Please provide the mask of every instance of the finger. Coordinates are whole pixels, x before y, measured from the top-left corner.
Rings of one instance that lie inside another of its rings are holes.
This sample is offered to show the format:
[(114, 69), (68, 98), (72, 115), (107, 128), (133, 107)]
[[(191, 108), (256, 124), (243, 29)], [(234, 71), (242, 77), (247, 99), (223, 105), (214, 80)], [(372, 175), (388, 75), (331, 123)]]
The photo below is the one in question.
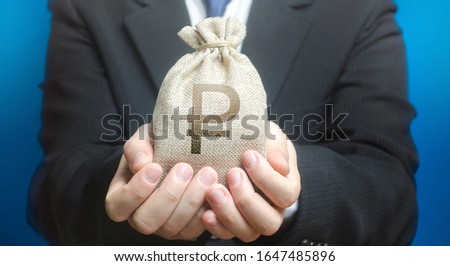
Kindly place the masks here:
[(132, 173), (136, 173), (143, 167), (147, 164), (153, 162), (153, 149), (150, 143), (150, 138), (149, 134), (151, 129), (151, 124), (145, 124), (140, 127), (134, 134), (124, 145), (124, 155), (128, 162), (128, 166)]
[(217, 183), (218, 175), (216, 171), (208, 166), (200, 170), (193, 178), (180, 201), (169, 218), (161, 228), (161, 234), (169, 237), (173, 237), (179, 233), (196, 214), (202, 206), (205, 201), (205, 191), (213, 184)]
[(151, 234), (157, 231), (168, 219), (178, 204), (190, 181), (194, 172), (190, 165), (183, 163), (179, 163), (172, 168), (165, 178), (161, 185), (134, 213), (128, 220), (131, 226), (143, 234)]
[(124, 155), (122, 155), (119, 165), (113, 178), (110, 183), (109, 189), (107, 194), (111, 194), (111, 193), (127, 184), (131, 179), (133, 175), (129, 169), (128, 167), (128, 163)]
[(300, 172), (298, 168), (297, 153), (295, 148), (291, 140), (287, 139), (287, 145), (289, 157), (289, 163), (291, 171), (288, 175), (287, 177), (290, 182), (293, 183), (295, 188), (293, 191), (299, 195), (301, 191), (301, 177)]
[(127, 179), (116, 175), (114, 183), (112, 183), (112, 191), (106, 195), (105, 208), (108, 215), (113, 221), (120, 222), (127, 220), (131, 215), (150, 195), (155, 189), (162, 174), (162, 170), (160, 166), (156, 164), (150, 164), (143, 168), (132, 177), (128, 183), (123, 182)]
[(259, 235), (245, 219), (240, 213), (236, 206), (230, 193), (223, 185), (214, 185), (208, 190), (206, 194), (206, 198), (210, 206), (218, 218), (228, 231), (240, 239), (245, 242), (251, 242), (257, 239)]
[(241, 213), (249, 224), (258, 232), (263, 235), (269, 236), (275, 234), (279, 229), (283, 221), (284, 215), (284, 210), (277, 207), (270, 206), (268, 202), (257, 193), (255, 191), (245, 172), (239, 168), (232, 168), (227, 175), (227, 181), (235, 203)]
[(255, 185), (257, 187), (269, 198), (272, 203), (281, 208), (286, 208), (295, 203), (299, 195), (299, 175), (295, 165), (293, 165), (293, 159), (297, 160), (294, 154), (289, 154), (293, 157), (291, 159), (290, 157), (291, 167), (294, 167), (286, 177), (274, 170), (267, 160), (258, 153), (254, 151), (246, 151), (243, 156), (243, 165), (249, 177)]
[(287, 146), (287, 140), (286, 136), (282, 131), (276, 123), (270, 122), (270, 130), (271, 134), (274, 138), (268, 137), (266, 144), (266, 152), (268, 161), (271, 165), (273, 169), (285, 177), (290, 172), (289, 157)]
[(224, 240), (232, 239), (234, 236), (231, 232), (227, 230), (223, 224), (219, 221), (217, 216), (216, 215), (213, 210), (208, 210), (203, 214), (202, 218), (203, 224), (204, 224), (206, 229), (212, 234), (217, 237)]
[(204, 232), (206, 228), (202, 222), (202, 217), (205, 212), (206, 212), (207, 208), (207, 207), (203, 205), (195, 215), (183, 229), (178, 233), (177, 238), (177, 239), (190, 240), (194, 240), (200, 236)]

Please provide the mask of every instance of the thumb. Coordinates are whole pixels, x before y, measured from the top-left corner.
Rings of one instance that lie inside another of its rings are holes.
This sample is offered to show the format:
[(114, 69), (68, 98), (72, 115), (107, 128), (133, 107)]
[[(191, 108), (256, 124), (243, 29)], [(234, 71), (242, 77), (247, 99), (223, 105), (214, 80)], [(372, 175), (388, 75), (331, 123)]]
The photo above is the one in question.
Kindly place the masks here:
[(142, 125), (124, 145), (124, 156), (127, 160), (129, 169), (134, 174), (143, 168), (146, 164), (152, 163), (153, 159), (153, 149), (150, 141), (150, 137), (151, 123), (147, 123), (149, 124)]

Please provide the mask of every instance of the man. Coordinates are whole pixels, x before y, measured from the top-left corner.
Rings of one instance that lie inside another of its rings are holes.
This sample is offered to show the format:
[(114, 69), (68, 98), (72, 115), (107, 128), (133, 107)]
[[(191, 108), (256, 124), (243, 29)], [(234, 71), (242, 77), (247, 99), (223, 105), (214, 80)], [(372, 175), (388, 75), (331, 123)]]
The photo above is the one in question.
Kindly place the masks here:
[[(258, 70), (265, 86), (271, 113), (278, 116), (292, 114), (292, 121), (285, 123), (278, 121), (293, 141), (284, 141), (284, 134), (274, 126), (278, 138), (267, 146), (267, 160), (251, 150), (242, 155), (244, 170), (233, 169), (228, 176), (229, 190), (217, 184), (215, 169), (206, 168), (195, 174), (187, 164), (179, 163), (165, 182), (173, 194), (153, 192), (161, 171), (152, 161), (152, 148), (147, 139), (136, 137), (141, 132), (148, 133), (148, 122), (135, 118), (151, 114), (159, 87), (166, 72), (182, 55), (192, 51), (176, 37), (177, 31), (201, 17), (201, 5), (209, 6), (201, 1), (154, 0), (77, 0), (56, 0), (49, 3), (53, 14), (46, 80), (43, 84), (44, 98), (41, 142), (46, 155), (34, 178), (30, 191), (30, 215), (33, 225), (52, 244), (202, 245), (215, 243), (211, 236), (221, 239), (216, 244), (240, 244), (244, 243), (282, 245), (382, 245), (409, 244), (414, 236), (417, 212), (413, 174), (417, 167), (417, 155), (409, 133), (409, 124), (416, 113), (408, 102), (404, 48), (401, 33), (394, 19), (395, 7), (391, 0), (349, 0), (327, 1), (323, 0), (231, 1), (225, 11), (235, 9), (235, 15), (246, 22), (248, 33), (242, 49)], [(103, 117), (116, 113), (121, 120), (121, 132), (110, 141), (101, 140)], [(208, 206), (188, 199), (199, 195), (205, 197)], [(260, 189), (272, 203), (255, 196), (254, 189)], [(191, 202), (187, 211), (177, 206)], [(293, 216), (289, 211), (296, 198)]]

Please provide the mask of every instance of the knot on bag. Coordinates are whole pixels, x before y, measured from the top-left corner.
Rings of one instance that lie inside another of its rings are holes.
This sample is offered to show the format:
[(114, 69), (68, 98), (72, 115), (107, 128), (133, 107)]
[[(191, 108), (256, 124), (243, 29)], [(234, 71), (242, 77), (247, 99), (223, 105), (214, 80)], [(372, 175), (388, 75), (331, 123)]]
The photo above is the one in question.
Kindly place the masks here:
[(227, 47), (235, 49), (237, 49), (237, 46), (231, 43), (227, 42), (219, 42), (215, 43), (209, 43), (196, 47), (192, 47), (195, 49), (199, 51), (210, 48), (216, 48)]
[(237, 19), (232, 17), (226, 18), (212, 17), (214, 18), (208, 18), (195, 25), (195, 27), (187, 26), (178, 32), (178, 36), (187, 44), (198, 51), (210, 48), (216, 48), (227, 47), (235, 49), (241, 44), (245, 37), (246, 33), (246, 27)]

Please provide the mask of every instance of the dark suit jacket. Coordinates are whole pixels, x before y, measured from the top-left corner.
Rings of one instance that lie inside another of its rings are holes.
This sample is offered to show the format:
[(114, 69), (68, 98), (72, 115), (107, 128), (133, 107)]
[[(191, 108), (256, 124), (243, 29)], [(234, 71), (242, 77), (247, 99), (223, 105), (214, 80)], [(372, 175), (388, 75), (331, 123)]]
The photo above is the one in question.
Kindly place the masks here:
[[(294, 223), (273, 237), (261, 238), (256, 244), (299, 245), (306, 239), (336, 245), (385, 245), (408, 244), (413, 240), (417, 222), (417, 211), (414, 175), (418, 161), (409, 130), (415, 111), (408, 102), (404, 44), (394, 17), (396, 9), (391, 0), (258, 0), (253, 2), (248, 23), (248, 33), (242, 49), (259, 72), (268, 94), (272, 114), (294, 114), (294, 120), (284, 125), (286, 132), (309, 134), (298, 127), (309, 113), (334, 118), (340, 113), (349, 114), (339, 125), (348, 137), (348, 141), (338, 140), (336, 124), (311, 122), (309, 132), (327, 134), (313, 142), (303, 137), (295, 139), (302, 185), (299, 207)], [(159, 87), (166, 73), (179, 57), (193, 51), (178, 38), (176, 33), (184, 26), (191, 24), (183, 0), (55, 0), (49, 2), (53, 15), (45, 83), (41, 86), (44, 92), (43, 123), (40, 140), (46, 155), (32, 181), (29, 198), (29, 222), (52, 244), (108, 244), (135, 245), (204, 244), (208, 238), (207, 232), (195, 242), (168, 241), (155, 236), (143, 236), (132, 230), (127, 223), (114, 223), (107, 218), (104, 208), (104, 199), (110, 181), (116, 170), (124, 142), (144, 121), (138, 118), (152, 113)], [(119, 141), (101, 141), (100, 136), (105, 132), (101, 120), (107, 113), (121, 116)], [(126, 104), (130, 106), (132, 115), (123, 112)], [(333, 112), (325, 108), (325, 104), (333, 104)]]

